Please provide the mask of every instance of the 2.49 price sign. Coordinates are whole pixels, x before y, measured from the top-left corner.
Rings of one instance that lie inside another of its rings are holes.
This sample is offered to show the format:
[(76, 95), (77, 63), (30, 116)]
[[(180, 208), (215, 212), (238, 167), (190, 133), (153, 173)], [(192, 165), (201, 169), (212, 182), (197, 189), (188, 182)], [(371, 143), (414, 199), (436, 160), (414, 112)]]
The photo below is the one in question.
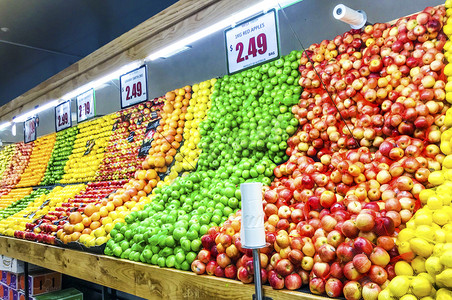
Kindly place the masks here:
[(147, 75), (146, 66), (144, 65), (140, 67), (125, 74), (120, 76), (121, 105), (122, 109), (138, 103), (143, 102), (148, 100), (147, 85)]
[(94, 117), (95, 115), (95, 100), (94, 89), (91, 89), (81, 94), (76, 97), (77, 109), (77, 122), (80, 122)]
[(225, 35), (228, 65), (228, 72), (231, 74), (256, 65), (279, 57), (279, 43), (276, 19), (276, 11), (273, 9), (267, 13), (255, 17), (232, 28), (225, 30)]
[(71, 104), (70, 100), (65, 102), (64, 102), (55, 107), (55, 126), (56, 132), (58, 132), (64, 129), (68, 128), (72, 126), (71, 117)]

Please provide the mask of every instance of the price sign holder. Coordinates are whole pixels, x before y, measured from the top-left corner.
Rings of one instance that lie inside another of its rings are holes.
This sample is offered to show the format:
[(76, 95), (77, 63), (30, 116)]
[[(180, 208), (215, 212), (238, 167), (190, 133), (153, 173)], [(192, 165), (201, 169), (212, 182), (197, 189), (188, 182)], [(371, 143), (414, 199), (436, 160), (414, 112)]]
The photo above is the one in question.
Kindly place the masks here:
[(67, 128), (69, 128), (72, 126), (71, 113), (71, 102), (69, 99), (68, 101), (61, 103), (55, 107), (55, 131), (58, 132)]
[(147, 79), (147, 71), (146, 64), (140, 67), (120, 76), (120, 92), (121, 108), (123, 109), (128, 107), (148, 100)]
[(36, 140), (37, 139), (36, 122), (36, 117), (34, 117), (27, 119), (24, 123), (24, 143), (28, 143)]
[(231, 74), (251, 68), (263, 63), (278, 59), (280, 55), (279, 42), (279, 35), (277, 17), (277, 13), (275, 9), (271, 9), (267, 13), (263, 13), (242, 22), (233, 27), (229, 28), (224, 31), (226, 50), (226, 56), (228, 69), (228, 73)]
[(81, 94), (76, 97), (77, 123), (78, 123), (92, 118), (96, 116), (96, 108), (95, 93), (94, 89), (91, 89)]

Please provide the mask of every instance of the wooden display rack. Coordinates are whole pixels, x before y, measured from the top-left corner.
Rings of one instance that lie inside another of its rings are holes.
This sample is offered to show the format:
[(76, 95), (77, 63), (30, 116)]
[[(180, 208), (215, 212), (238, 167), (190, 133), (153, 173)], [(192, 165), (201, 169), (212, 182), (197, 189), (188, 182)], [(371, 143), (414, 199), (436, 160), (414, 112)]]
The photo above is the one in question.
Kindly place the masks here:
[[(254, 284), (242, 284), (240, 281), (206, 275), (200, 276), (190, 272), (164, 268), (103, 255), (99, 255), (3, 236), (0, 236), (0, 254), (21, 260), (75, 277), (137, 296), (149, 299), (238, 299), (248, 300), (252, 299), (254, 292)], [(283, 290), (274, 290), (269, 286), (264, 286), (264, 295), (275, 300), (288, 300), (292, 299), (303, 300), (324, 300), (329, 298), (318, 296), (308, 293)]]

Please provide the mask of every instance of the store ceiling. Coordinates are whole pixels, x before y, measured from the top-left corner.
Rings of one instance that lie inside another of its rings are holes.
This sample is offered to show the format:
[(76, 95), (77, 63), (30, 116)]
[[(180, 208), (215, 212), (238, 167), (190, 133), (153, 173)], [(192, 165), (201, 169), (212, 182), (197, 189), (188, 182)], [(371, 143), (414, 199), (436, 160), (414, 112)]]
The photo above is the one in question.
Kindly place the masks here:
[(161, 11), (175, 3), (177, 0), (134, 0), (130, 1), (112, 0), (0, 0), (0, 106), (20, 95), (82, 58)]

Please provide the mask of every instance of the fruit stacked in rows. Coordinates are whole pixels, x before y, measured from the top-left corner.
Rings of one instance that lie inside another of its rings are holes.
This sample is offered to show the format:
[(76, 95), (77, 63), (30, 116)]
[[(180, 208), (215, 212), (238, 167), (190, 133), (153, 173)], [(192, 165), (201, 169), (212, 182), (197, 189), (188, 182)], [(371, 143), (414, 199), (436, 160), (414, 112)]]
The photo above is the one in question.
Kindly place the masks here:
[(220, 225), (235, 211), (239, 209), (241, 196), (237, 184), (248, 181), (270, 182), (275, 165), (272, 159), (283, 160), (285, 145), (280, 143), (294, 128), (290, 123), (296, 121), (286, 105), (300, 97), (300, 88), (297, 84), (298, 53), (294, 52), (287, 56), (258, 68), (222, 78), (215, 83), (211, 98), (211, 108), (208, 112), (207, 117), (200, 125), (201, 140), (199, 146), (202, 150), (198, 163), (198, 171), (177, 178), (172, 184), (155, 188), (151, 197), (152, 202), (144, 205), (144, 210), (133, 212), (126, 217), (126, 224), (118, 223), (110, 233), (111, 238), (104, 253), (134, 260), (179, 269), (187, 270), (201, 248), (201, 236), (206, 233), (210, 227)]
[(96, 172), (104, 157), (104, 152), (112, 131), (112, 127), (115, 121), (115, 115), (106, 115), (106, 116), (83, 123), (78, 125), (79, 132), (76, 137), (72, 152), (64, 168), (65, 173), (59, 183), (69, 183), (95, 181), (96, 177)]
[(12, 203), (21, 199), (32, 192), (32, 188), (19, 188), (17, 189), (13, 189), (8, 193), (0, 197), (0, 211), (4, 209), (10, 205)]
[(161, 119), (154, 135), (154, 138), (151, 144), (151, 148), (148, 155), (143, 163), (143, 170), (153, 169), (158, 173), (163, 175), (163, 174), (167, 173), (169, 167), (172, 163), (182, 141), (182, 136), (184, 129), (185, 121), (185, 117), (191, 96), (191, 86), (187, 86), (176, 90), (175, 91), (167, 92), (165, 96), (165, 102), (161, 115)]
[(34, 186), (38, 185), (41, 181), (45, 171), (47, 167), (47, 162), (48, 162), (55, 143), (56, 134), (51, 134), (46, 136), (38, 138), (34, 143), (33, 150), (27, 167), (21, 177), (21, 181), (17, 185), (17, 187), (21, 187)]
[(4, 147), (0, 153), (0, 180), (3, 176), (3, 174), (10, 164), (11, 158), (14, 153), (16, 145), (15, 144), (11, 144), (11, 145), (4, 146)]
[(76, 138), (78, 131), (78, 127), (73, 127), (56, 133), (56, 139), (52, 153), (48, 162), (47, 167), (40, 185), (51, 185), (57, 183), (59, 183), (64, 173), (64, 168), (69, 156), (72, 152), (74, 142)]
[[(396, 231), (404, 228), (420, 205), (418, 196), (428, 184), (427, 180), (431, 171), (439, 170), (444, 157), (435, 143), (440, 142), (440, 134), (447, 129), (444, 115), (447, 109), (442, 72), (444, 61), (441, 50), (446, 38), (440, 31), (445, 10), (441, 8), (435, 9), (428, 8), (419, 18), (419, 24), (437, 24), (430, 27), (431, 34), (420, 37), (414, 34), (418, 16), (400, 20), (392, 28), (385, 24), (376, 24), (365, 28), (363, 32), (351, 31), (330, 41), (312, 45), (303, 55), (300, 70), (302, 76), (298, 83), (305, 88), (298, 104), (291, 108), (301, 126), (296, 134), (287, 140), (289, 160), (273, 170), (276, 178), (269, 188), (264, 189), (264, 202), (266, 237), (270, 245), (263, 250), (267, 257), (266, 277), (272, 287), (295, 289), (308, 282), (313, 293), (337, 297), (343, 295), (348, 299), (373, 299), (395, 274), (393, 261), (399, 254), (394, 242)], [(202, 250), (214, 252), (227, 247), (240, 248), (240, 240), (226, 223), (218, 232), (210, 232), (210, 239), (215, 238), (214, 248)], [(251, 259), (245, 250), (237, 252), (230, 250), (235, 256), (228, 259), (238, 267), (243, 267), (243, 260)], [(243, 282), (252, 281), (252, 270), (246, 266), (236, 273)], [(224, 268), (215, 274), (225, 275)]]
[(11, 229), (15, 229), (12, 233), (15, 237), (25, 239), (53, 244), (54, 244), (58, 227), (63, 227), (60, 224), (59, 218), (69, 215), (68, 209), (64, 205), (70, 197), (73, 197), (85, 189), (85, 184), (81, 184), (77, 185), (72, 185), (64, 187), (58, 186), (53, 189), (46, 195), (42, 195), (32, 203), (24, 210), (3, 221), (10, 224), (7, 229), (5, 234), (11, 235)]
[(150, 113), (154, 105), (154, 101), (148, 101), (148, 102), (134, 106), (116, 113), (116, 120), (114, 126), (114, 131), (106, 148), (104, 160), (96, 174), (96, 181), (102, 181), (124, 179), (132, 178), (138, 167), (140, 167), (144, 157), (138, 157), (138, 151), (143, 140), (147, 124), (155, 117)]
[(210, 97), (214, 89), (214, 85), (217, 80), (215, 79), (211, 79), (192, 86), (193, 94), (185, 117), (186, 121), (183, 136), (184, 143), (181, 147), (180, 152), (175, 157), (176, 162), (169, 175), (167, 180), (174, 180), (177, 176), (184, 171), (191, 171), (195, 170), (201, 150), (198, 146), (201, 138), (199, 131), (199, 126), (202, 121), (206, 119), (207, 113), (211, 106), (211, 102)]
[(56, 187), (47, 193), (48, 192), (41, 193), (34, 201), (30, 201), (27, 207), (5, 219), (0, 222), (0, 233), (6, 235), (20, 237), (20, 233), (25, 231), (27, 223), (31, 223), (45, 215), (51, 209), (56, 207), (58, 203), (62, 202), (74, 192), (71, 191), (77, 191), (81, 190), (76, 186), (69, 186), (67, 187)]
[[(107, 241), (106, 236), (113, 226), (113, 219), (109, 216), (110, 212), (114, 210), (115, 206), (113, 202), (108, 201), (108, 196), (124, 185), (125, 181), (113, 181), (111, 182), (101, 182), (89, 183), (86, 188), (82, 193), (76, 195), (67, 202), (62, 204), (62, 214), (58, 214), (59, 227), (57, 228), (56, 235), (59, 239), (65, 243), (76, 241), (83, 236), (82, 242), (86, 242), (87, 246), (101, 245)], [(55, 211), (52, 215), (57, 215)], [(101, 228), (103, 224), (106, 228)], [(85, 236), (90, 236), (86, 240)]]
[(22, 198), (17, 200), (12, 203), (7, 207), (4, 209), (0, 211), (0, 220), (6, 219), (7, 218), (15, 214), (24, 210), (29, 204), (33, 202), (42, 195), (47, 194), (49, 190), (43, 189), (38, 189), (34, 191), (33, 191), (28, 195), (27, 195)]
[[(168, 170), (172, 163), (182, 140), (182, 135), (185, 122), (185, 116), (191, 95), (191, 87), (188, 86), (166, 93), (164, 99), (157, 100), (159, 104), (164, 101), (158, 128), (157, 126), (149, 153), (142, 165), (142, 170), (137, 171), (131, 180), (115, 193), (109, 196), (109, 201), (113, 203), (116, 208), (115, 212), (121, 212), (124, 207), (127, 215), (131, 211), (137, 211), (143, 209), (144, 205), (149, 202), (148, 194), (155, 188), (160, 181), (160, 177), (165, 177)], [(119, 220), (124, 220), (122, 214), (117, 216)], [(114, 218), (113, 222), (118, 222)]]
[(15, 148), (15, 152), (11, 158), (11, 161), (8, 167), (3, 174), (2, 180), (0, 182), (0, 186), (7, 186), (14, 187), (20, 180), (21, 176), (28, 164), (31, 153), (32, 153), (33, 143), (23, 144), (25, 143), (18, 143)]

